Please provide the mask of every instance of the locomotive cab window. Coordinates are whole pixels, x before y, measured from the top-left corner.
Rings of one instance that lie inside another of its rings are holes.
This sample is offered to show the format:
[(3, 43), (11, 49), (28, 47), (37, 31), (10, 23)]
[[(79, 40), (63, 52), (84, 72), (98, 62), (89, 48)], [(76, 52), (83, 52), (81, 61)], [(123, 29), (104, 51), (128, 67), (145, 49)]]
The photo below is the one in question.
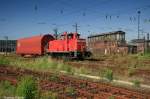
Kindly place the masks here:
[(80, 38), (80, 34), (77, 34), (76, 37), (78, 40)]
[(71, 33), (69, 34), (68, 35), (68, 39), (73, 39), (73, 34)]
[(61, 35), (63, 36), (60, 36), (60, 40), (65, 40), (65, 36)]

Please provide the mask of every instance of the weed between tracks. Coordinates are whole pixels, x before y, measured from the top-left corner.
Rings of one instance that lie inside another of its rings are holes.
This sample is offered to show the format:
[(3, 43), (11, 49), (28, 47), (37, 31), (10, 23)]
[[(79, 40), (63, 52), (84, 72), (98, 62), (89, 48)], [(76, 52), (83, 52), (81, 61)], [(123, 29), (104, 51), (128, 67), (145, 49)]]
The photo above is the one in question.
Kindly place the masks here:
[[(26, 77), (22, 77), (22, 79), (17, 85), (17, 86), (12, 85), (10, 82), (6, 81), (1, 81), (0, 84), (0, 99), (4, 99), (4, 97), (9, 98), (9, 97), (11, 98), (16, 97), (15, 99), (18, 97), (24, 97), (22, 98), (25, 99), (37, 99), (38, 94), (37, 93), (37, 87), (34, 80), (32, 78)], [(21, 99), (23, 99), (21, 98), (19, 98)]]
[(36, 82), (33, 77), (23, 77), (19, 83), (18, 84), (16, 91), (16, 95), (22, 97), (24, 97), (24, 99), (37, 99), (39, 97), (38, 88), (38, 84), (37, 86)]
[(53, 72), (64, 71), (69, 74), (74, 75), (72, 74), (77, 73), (86, 74), (91, 72), (92, 71), (85, 69), (87, 68), (82, 67), (78, 68), (70, 66), (71, 65), (66, 64), (62, 61), (55, 61), (48, 57), (35, 58), (33, 59), (34, 58), (29, 59), (20, 57), (10, 58), (6, 58), (0, 57), (3, 60), (0, 60), (0, 64), (5, 65), (17, 66), (18, 67), (30, 69), (35, 70), (51, 71)]
[(133, 86), (138, 87), (140, 87), (140, 81), (138, 80), (133, 80), (132, 83), (133, 81)]
[(110, 69), (105, 69), (102, 73), (100, 72), (101, 73), (100, 76), (100, 77), (104, 77), (109, 81), (111, 82), (114, 78), (113, 77), (113, 71)]
[(2, 99), (2, 97), (7, 96), (14, 96), (16, 88), (17, 87), (12, 86), (10, 82), (6, 81), (2, 81), (1, 83), (0, 81), (0, 99)]
[(21, 77), (20, 81), (18, 82), (17, 86), (12, 85), (10, 82), (6, 81), (1, 81), (0, 84), (0, 99), (57, 99), (57, 95), (58, 96), (56, 93), (49, 91), (44, 92), (40, 91), (40, 89), (39, 85), (36, 84), (38, 84), (38, 80), (35, 80), (33, 77), (29, 76), (23, 76), (25, 77)]
[[(116, 80), (116, 76), (118, 76), (119, 72), (116, 71), (120, 68), (127, 68), (125, 73), (128, 77), (132, 77), (134, 74), (136, 69), (141, 68), (143, 69), (143, 67), (147, 69), (148, 68), (149, 70), (149, 64), (144, 64), (140, 61), (145, 60), (147, 60), (147, 58), (145, 58), (150, 56), (143, 56), (135, 55), (133, 56), (129, 56), (121, 57), (121, 58), (118, 56), (113, 56), (110, 58), (109, 56), (108, 60), (113, 59), (111, 60), (112, 64), (108, 64), (107, 62), (107, 66), (103, 68), (97, 69), (97, 71), (94, 70), (90, 68), (86, 68), (86, 66), (76, 67), (71, 66), (62, 61), (55, 61), (48, 57), (32, 58), (30, 59), (26, 58), (18, 57), (13, 58), (0, 56), (0, 64), (5, 65), (17, 66), (18, 67), (30, 69), (34, 70), (47, 71), (51, 71), (55, 73), (62, 71), (64, 71), (67, 73), (72, 75), (76, 73), (77, 74), (86, 74), (97, 75), (101, 77), (104, 77), (110, 81), (111, 81), (115, 78)], [(57, 82), (57, 76), (53, 76), (55, 77), (50, 77), (49, 80), (52, 81)], [(119, 68), (114, 70), (112, 69), (114, 68), (109, 68), (109, 65), (114, 65)], [(135, 86), (139, 86), (138, 82), (134, 81), (133, 83)], [(106, 56), (105, 59), (100, 58), (102, 59), (101, 60), (105, 61), (104, 60), (108, 58)], [(48, 94), (53, 94), (53, 93), (49, 92), (46, 93)], [(123, 70), (122, 69), (121, 74), (125, 71)], [(119, 75), (122, 79), (125, 79), (123, 77)], [(84, 87), (84, 85), (82, 86), (81, 84), (81, 87)], [(52, 95), (54, 97), (55, 97), (55, 93), (54, 93), (54, 96)], [(122, 64), (123, 63), (125, 64)]]
[[(104, 65), (103, 63), (101, 67), (100, 65), (100, 68), (95, 69), (95, 67), (91, 65), (92, 68), (88, 68), (85, 66), (71, 66), (71, 63), (70, 65), (65, 62), (61, 61), (53, 60), (47, 56), (38, 58), (31, 58), (13, 57), (8, 57), (0, 56), (0, 64), (3, 64), (21, 67), (21, 68), (25, 68), (34, 70), (47, 71), (57, 72), (64, 71), (67, 73), (72, 75), (76, 73), (77, 74), (88, 74), (104, 77), (109, 80), (118, 79), (118, 78), (124, 80), (124, 78), (129, 81), (133, 80), (132, 77), (134, 78), (134, 76), (136, 72), (136, 70), (140, 69), (144, 70), (142, 69), (150, 70), (149, 65), (150, 67), (150, 64), (148, 63), (142, 63), (145, 62), (149, 62), (149, 55), (145, 54), (147, 55), (136, 54), (138, 55), (129, 55), (122, 57), (118, 55), (116, 56), (110, 56), (100, 57), (100, 60), (108, 62), (104, 64), (107, 65), (106, 66), (102, 66)], [(81, 64), (79, 60), (78, 65), (80, 65), (82, 64), (82, 60), (81, 62)], [(88, 62), (88, 63), (84, 65), (89, 65), (92, 63)], [(96, 65), (100, 64), (95, 62)], [(111, 71), (111, 73), (107, 73), (109, 72), (110, 69)]]
[(3, 57), (0, 57), (0, 64), (2, 65), (6, 65), (10, 64), (10, 62), (7, 58)]

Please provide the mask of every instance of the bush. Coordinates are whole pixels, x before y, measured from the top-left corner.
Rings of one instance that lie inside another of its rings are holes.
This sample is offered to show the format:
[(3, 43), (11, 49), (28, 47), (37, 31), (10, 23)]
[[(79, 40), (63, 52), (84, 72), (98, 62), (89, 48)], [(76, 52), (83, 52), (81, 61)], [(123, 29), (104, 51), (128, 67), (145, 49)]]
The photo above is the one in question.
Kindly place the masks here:
[(129, 68), (128, 71), (128, 76), (130, 77), (134, 74), (135, 70), (134, 68)]
[(86, 68), (82, 67), (76, 69), (80, 70), (79, 71), (79, 73), (83, 74), (87, 74), (87, 72)]
[(51, 60), (47, 57), (41, 57), (43, 58), (39, 58), (35, 59), (34, 63), (33, 61), (28, 65), (34, 68), (35, 69), (49, 69), (47, 68), (52, 69), (57, 69), (57, 62)]
[(8, 65), (9, 64), (9, 60), (4, 57), (0, 57), (0, 65)]
[(48, 58), (46, 57), (41, 57), (43, 58), (39, 58), (35, 60), (35, 62), (34, 67), (38, 66), (38, 68), (44, 69), (42, 68), (47, 68), (48, 64)]
[(14, 96), (15, 95), (15, 91), (17, 89), (13, 86), (12, 86), (10, 82), (6, 81), (2, 81), (1, 83), (0, 81), (0, 96)]
[(59, 82), (60, 81), (59, 77), (55, 74), (51, 76), (51, 78), (50, 76), (48, 80), (51, 81), (55, 82)]
[(104, 77), (110, 81), (114, 80), (113, 79), (113, 71), (109, 69), (106, 69), (104, 73)]
[(140, 81), (138, 80), (134, 80), (132, 81), (134, 86), (136, 87), (140, 87)]
[(50, 68), (53, 69), (57, 69), (58, 63), (54, 61), (50, 61), (52, 62), (49, 62)]
[(69, 66), (70, 65), (63, 64), (61, 68), (61, 69), (65, 71), (69, 74), (73, 75), (74, 74), (74, 70), (73, 67)]
[(76, 93), (75, 88), (71, 87), (67, 87), (65, 90), (66, 94), (68, 94), (70, 96), (74, 96)]
[(115, 97), (114, 96), (110, 96), (109, 99), (115, 99)]
[(23, 99), (36, 99), (38, 96), (38, 92), (37, 85), (35, 81), (35, 79), (34, 81), (32, 77), (25, 77), (21, 79), (20, 83), (19, 83), (16, 91), (16, 95), (23, 97), (25, 98)]
[(41, 98), (39, 99), (58, 99), (58, 95), (57, 94), (50, 91), (42, 93)]

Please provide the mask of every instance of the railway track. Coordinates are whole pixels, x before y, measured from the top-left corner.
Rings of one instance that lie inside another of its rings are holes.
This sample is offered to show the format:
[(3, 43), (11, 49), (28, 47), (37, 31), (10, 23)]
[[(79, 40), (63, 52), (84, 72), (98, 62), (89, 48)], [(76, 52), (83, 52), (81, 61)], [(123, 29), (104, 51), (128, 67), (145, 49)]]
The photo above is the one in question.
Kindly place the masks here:
[[(150, 99), (150, 95), (149, 95), (145, 93), (139, 92), (132, 90), (124, 89), (126, 88), (115, 87), (111, 85), (103, 83), (92, 82), (87, 80), (79, 79), (73, 77), (62, 75), (54, 75), (53, 73), (45, 72), (33, 71), (25, 69), (18, 68), (6, 66), (0, 66), (0, 80), (5, 80), (9, 81), (13, 84), (16, 85), (18, 81), (17, 78), (27, 75), (31, 75), (35, 77), (40, 79), (39, 81), (39, 85), (42, 91), (43, 90), (49, 90), (58, 93), (59, 97), (59, 99), (108, 99), (113, 96), (116, 99)], [(71, 88), (69, 87), (73, 88), (73, 92), (71, 93), (67, 92), (66, 89), (67, 88)]]

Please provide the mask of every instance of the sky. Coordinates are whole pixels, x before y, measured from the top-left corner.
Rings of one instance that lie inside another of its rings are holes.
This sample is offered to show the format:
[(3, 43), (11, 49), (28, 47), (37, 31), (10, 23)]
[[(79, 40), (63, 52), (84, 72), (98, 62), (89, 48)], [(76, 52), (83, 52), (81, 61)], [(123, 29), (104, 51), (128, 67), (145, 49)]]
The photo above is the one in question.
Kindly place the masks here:
[(150, 33), (150, 0), (0, 0), (0, 39), (4, 39), (5, 36), (8, 36), (9, 39), (16, 39), (25, 37), (29, 37), (34, 35), (45, 34), (49, 33), (52, 34), (54, 33), (53, 29), (57, 28), (59, 33), (61, 33), (65, 31), (70, 32), (74, 32), (76, 28), (72, 26), (76, 23), (79, 25), (78, 30), (78, 31), (84, 39), (85, 38), (90, 35), (97, 34), (114, 31), (121, 30), (126, 32), (126, 40), (129, 41), (129, 40), (137, 38), (138, 34), (137, 32), (138, 22), (138, 16), (137, 11), (141, 11), (140, 18), (140, 37), (142, 38), (146, 33)]

